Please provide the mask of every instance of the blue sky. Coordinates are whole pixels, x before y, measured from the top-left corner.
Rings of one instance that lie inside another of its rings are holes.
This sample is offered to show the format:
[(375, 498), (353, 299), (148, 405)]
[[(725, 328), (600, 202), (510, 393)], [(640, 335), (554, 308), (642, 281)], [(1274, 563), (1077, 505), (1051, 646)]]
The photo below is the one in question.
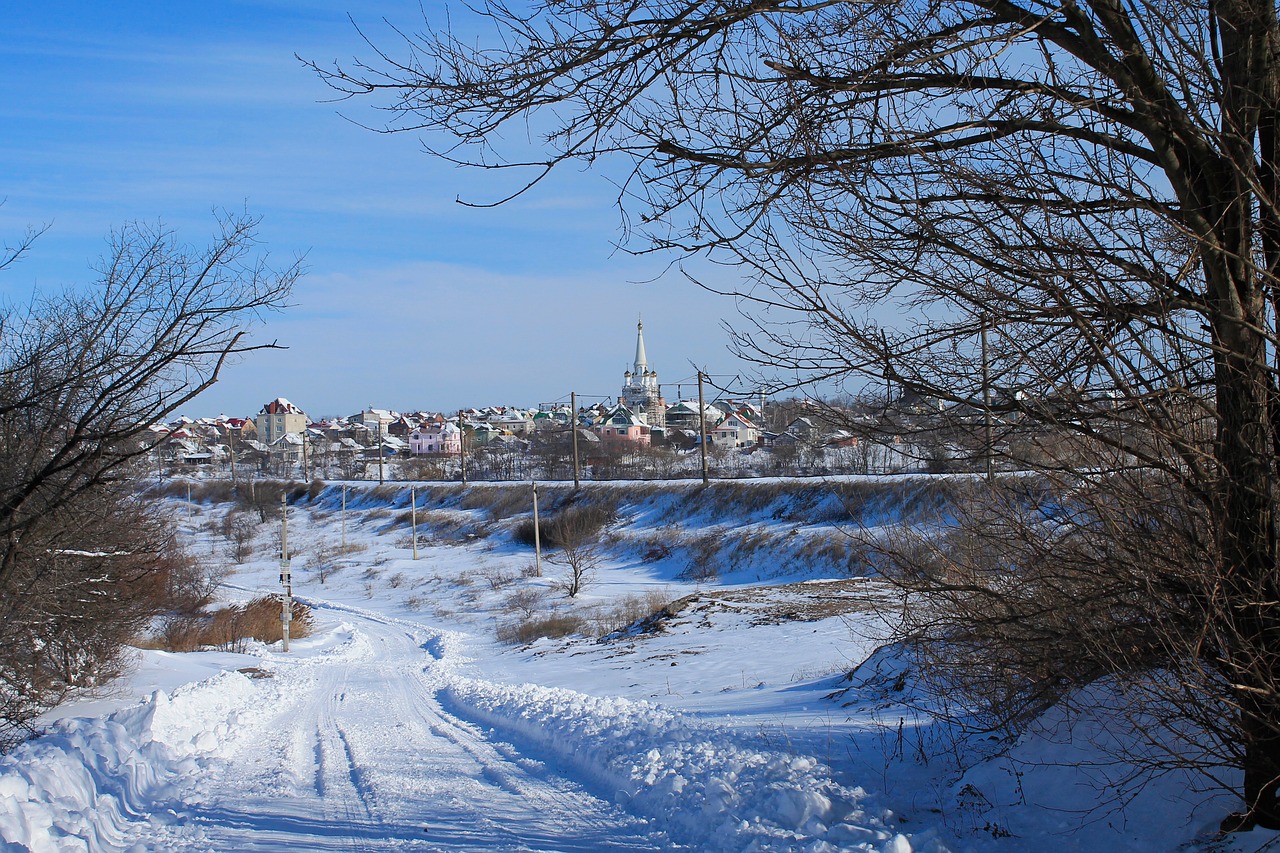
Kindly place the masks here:
[[(454, 199), (492, 197), (477, 176), (426, 156), (413, 135), (375, 135), (347, 119), (376, 121), (363, 104), (332, 104), (330, 91), (294, 58), (347, 61), (367, 51), (347, 15), (372, 34), (387, 33), (383, 19), (412, 31), (422, 20), (417, 2), (80, 2), (49, 1), (6, 8), (6, 36), (0, 44), (0, 241), (12, 243), (30, 226), (51, 226), (23, 262), (0, 274), (0, 298), (19, 301), (31, 290), (87, 282), (111, 230), (129, 221), (161, 222), (195, 245), (212, 235), (214, 209), (261, 215), (264, 247), (282, 264), (303, 253), (308, 273), (295, 292), (293, 309), (272, 319), (259, 335), (289, 348), (248, 357), (193, 406), (190, 415), (255, 413), (266, 400), (285, 395), (314, 416), (352, 413), (366, 406), (442, 409), (491, 404), (528, 404), (565, 398), (616, 395), (633, 353), (636, 315), (644, 314), (647, 351), (664, 384), (691, 376), (694, 364), (726, 376), (741, 369), (726, 349), (719, 318), (735, 314), (731, 301), (701, 291), (657, 258), (634, 258), (613, 249), (620, 232), (612, 185), (599, 173), (566, 171), (517, 202), (497, 209), (467, 209)], [(434, 19), (445, 4), (428, 0), (421, 7)]]

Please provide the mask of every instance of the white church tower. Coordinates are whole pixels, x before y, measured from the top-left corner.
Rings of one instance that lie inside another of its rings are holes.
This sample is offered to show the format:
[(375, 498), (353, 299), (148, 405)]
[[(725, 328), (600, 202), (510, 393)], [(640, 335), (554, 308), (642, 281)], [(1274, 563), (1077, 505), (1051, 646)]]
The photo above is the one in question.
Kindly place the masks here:
[(637, 337), (634, 367), (624, 373), (624, 381), (620, 402), (644, 419), (651, 428), (665, 429), (665, 401), (661, 397), (657, 372), (649, 368), (643, 335), (643, 320), (637, 322)]

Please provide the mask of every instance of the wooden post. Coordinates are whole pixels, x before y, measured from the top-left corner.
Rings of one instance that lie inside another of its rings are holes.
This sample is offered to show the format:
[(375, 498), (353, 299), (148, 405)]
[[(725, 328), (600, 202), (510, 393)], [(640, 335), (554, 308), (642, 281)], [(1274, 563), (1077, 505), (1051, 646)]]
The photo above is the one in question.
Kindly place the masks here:
[(290, 625), (292, 618), (292, 604), (290, 564), (287, 537), (287, 500), (286, 495), (282, 493), (281, 498), (282, 517), (281, 532), (280, 581), (283, 587), (281, 620), (282, 626), (282, 651), (287, 653), (289, 649), (290, 635)]
[(385, 460), (385, 447), (382, 432), (381, 423), (379, 422), (377, 433), (378, 438), (379, 484), (385, 483), (385, 472), (384, 468)]
[(540, 523), (538, 505), (538, 494), (536, 482), (532, 483), (533, 507), (534, 535), (535, 541), (535, 577), (542, 577), (540, 549)]
[(709, 474), (707, 444), (707, 437), (703, 383), (703, 373), (699, 370), (697, 374), (698, 384), (699, 418), (700, 428), (700, 440), (702, 480), (704, 485), (709, 484)]
[(412, 548), (413, 560), (418, 560), (418, 551), (416, 531), (416, 486), (411, 486), (411, 530), (413, 543)]
[(572, 442), (573, 464), (573, 476), (575, 493), (580, 486), (580, 473), (579, 452), (577, 430), (577, 415), (576, 392), (571, 392), (571, 417), (570, 422)]
[(463, 426), (463, 410), (459, 410), (458, 415), (459, 441), (459, 451), (461, 471), (461, 480), (463, 485), (467, 484), (466, 456), (465, 439), (465, 432)]

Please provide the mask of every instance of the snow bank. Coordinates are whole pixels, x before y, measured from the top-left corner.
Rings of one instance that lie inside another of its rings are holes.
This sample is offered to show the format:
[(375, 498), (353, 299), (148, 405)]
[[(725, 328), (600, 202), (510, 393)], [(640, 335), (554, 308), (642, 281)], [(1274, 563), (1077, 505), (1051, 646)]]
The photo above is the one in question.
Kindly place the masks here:
[(551, 760), (571, 766), (592, 785), (610, 792), (632, 812), (646, 815), (678, 841), (706, 851), (759, 851), (802, 850), (814, 853), (842, 850), (901, 852), (926, 849), (893, 830), (889, 813), (869, 807), (863, 789), (842, 787), (832, 780), (825, 765), (810, 757), (744, 748), (727, 733), (649, 703), (617, 698), (592, 697), (568, 690), (531, 685), (510, 686), (450, 676), (440, 697), (457, 711), (550, 754)]
[(5, 850), (52, 851), (91, 851), (144, 850), (129, 841), (150, 822), (155, 805), (170, 799), (171, 786), (198, 770), (200, 761), (221, 752), (231, 739), (239, 715), (254, 701), (261, 701), (260, 687), (238, 672), (227, 671), (203, 682), (177, 689), (171, 698), (160, 690), (138, 705), (101, 718), (72, 718), (59, 723), (45, 736), (24, 745), (0, 759), (0, 840)]

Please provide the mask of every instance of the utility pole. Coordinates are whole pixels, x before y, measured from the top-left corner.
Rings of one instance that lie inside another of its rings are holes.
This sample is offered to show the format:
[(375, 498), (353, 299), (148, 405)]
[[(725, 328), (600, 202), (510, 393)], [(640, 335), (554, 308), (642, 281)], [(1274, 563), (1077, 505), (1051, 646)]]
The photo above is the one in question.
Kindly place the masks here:
[(382, 424), (379, 422), (377, 430), (378, 441), (379, 481), (380, 486), (385, 482), (385, 446), (382, 431)]
[(228, 422), (227, 427), (230, 464), (230, 472), (234, 493), (237, 483), (236, 470), (235, 463), (236, 459), (235, 454), (235, 431)]
[[(580, 486), (580, 472), (578, 438), (578, 424), (576, 398), (576, 392), (571, 392), (571, 414), (570, 423), (572, 442), (573, 471), (574, 489), (576, 493)], [(536, 507), (536, 486), (535, 488), (535, 509)]]
[(301, 434), (302, 442), (302, 463), (303, 467), (304, 481), (310, 481), (310, 470), (308, 450), (308, 436), (305, 427)]
[(292, 618), (292, 598), (290, 564), (287, 536), (287, 504), (286, 495), (282, 493), (281, 498), (282, 517), (281, 530), (280, 582), (283, 588), (281, 621), (282, 625), (282, 652), (289, 652), (290, 626)]
[(347, 493), (347, 485), (344, 483), (342, 487), (341, 512), (341, 542), (343, 553), (346, 554), (346, 515)]
[(411, 486), (411, 531), (413, 544), (412, 547), (413, 560), (418, 560), (418, 548), (416, 532), (416, 486)]
[(541, 561), (540, 536), (540, 525), (538, 505), (538, 494), (536, 482), (532, 482), (533, 509), (534, 536), (535, 542), (535, 577), (542, 577)]
[(459, 441), (459, 452), (461, 471), (461, 480), (463, 485), (467, 484), (466, 456), (465, 439), (465, 432), (463, 428), (463, 410), (459, 410), (458, 415)]
[(709, 474), (707, 444), (707, 435), (703, 383), (703, 373), (699, 370), (697, 374), (698, 384), (699, 417), (700, 429), (700, 441), (702, 481), (705, 486), (709, 483)]

